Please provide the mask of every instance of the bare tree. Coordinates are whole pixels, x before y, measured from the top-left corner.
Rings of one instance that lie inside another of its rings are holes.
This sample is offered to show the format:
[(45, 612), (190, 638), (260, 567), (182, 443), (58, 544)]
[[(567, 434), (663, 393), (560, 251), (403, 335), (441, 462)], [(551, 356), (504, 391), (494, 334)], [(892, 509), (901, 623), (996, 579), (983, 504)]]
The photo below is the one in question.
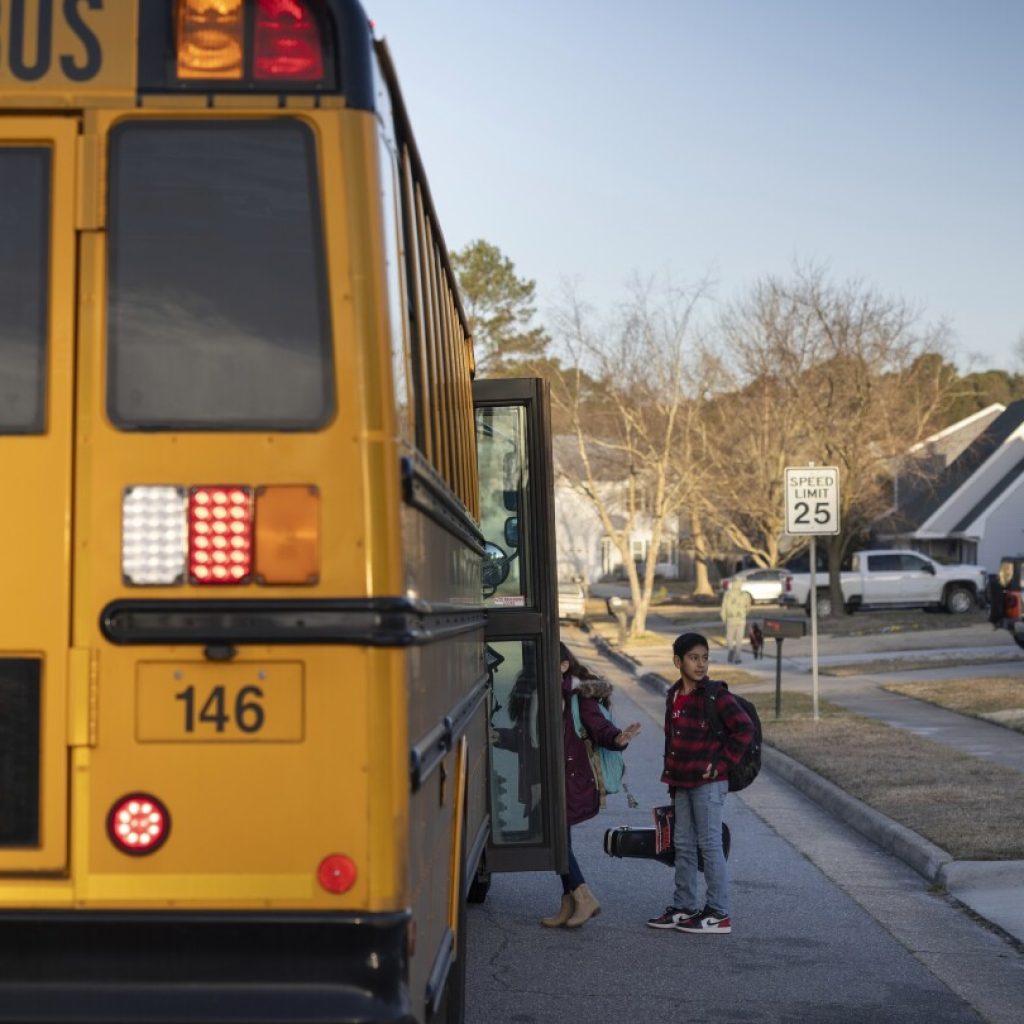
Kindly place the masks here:
[[(553, 383), (552, 394), (570, 426), (578, 460), (566, 460), (560, 474), (592, 503), (604, 530), (622, 557), (635, 610), (632, 634), (644, 634), (654, 585), (656, 563), (668, 520), (682, 509), (693, 482), (678, 468), (687, 462), (697, 404), (693, 402), (694, 386), (687, 362), (690, 321), (702, 288), (689, 293), (669, 288), (656, 293), (651, 285), (635, 284), (631, 298), (610, 320), (600, 323), (570, 290), (556, 318), (554, 331), (571, 358)], [(633, 535), (641, 528), (651, 531), (642, 579), (632, 552)]]
[(943, 327), (921, 327), (917, 313), (901, 300), (884, 296), (859, 282), (833, 285), (820, 268), (798, 269), (791, 280), (768, 277), (757, 283), (746, 298), (726, 309), (718, 323), (723, 359), (722, 389), (709, 405), (707, 463), (713, 472), (714, 522), (732, 542), (766, 566), (777, 564), (785, 529), (783, 483), (785, 466), (812, 463), (840, 466), (842, 532), (828, 541), (833, 609), (842, 610), (838, 571), (849, 544), (892, 508), (894, 475), (933, 473), (935, 464), (907, 458), (909, 449), (938, 426), (954, 382), (940, 354), (944, 341)]
[(803, 412), (802, 382), (817, 360), (818, 334), (812, 313), (790, 286), (773, 277), (759, 281), (745, 298), (725, 308), (717, 323), (721, 349), (720, 389), (708, 406), (708, 442), (705, 459), (716, 500), (708, 515), (731, 543), (752, 555), (761, 566), (778, 565), (785, 526), (783, 484), (785, 466), (813, 450), (810, 426)]
[(908, 450), (938, 428), (952, 382), (939, 355), (945, 344), (945, 327), (921, 325), (919, 315), (901, 299), (887, 297), (857, 281), (835, 286), (819, 270), (799, 274), (790, 293), (811, 318), (809, 334), (814, 346), (814, 363), (800, 375), (800, 415), (805, 423), (814, 461), (839, 467), (842, 531), (828, 540), (832, 608), (843, 609), (838, 569), (851, 541), (892, 508), (894, 475), (935, 472), (933, 463), (908, 458)]

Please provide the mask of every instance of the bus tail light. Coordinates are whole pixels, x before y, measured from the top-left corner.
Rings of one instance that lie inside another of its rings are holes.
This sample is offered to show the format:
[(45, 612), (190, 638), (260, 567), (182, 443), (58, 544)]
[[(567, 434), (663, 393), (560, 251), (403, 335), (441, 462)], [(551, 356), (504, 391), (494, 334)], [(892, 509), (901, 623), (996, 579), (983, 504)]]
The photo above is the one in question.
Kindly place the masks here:
[(122, 578), (129, 586), (175, 586), (187, 581), (196, 585), (239, 585), (254, 581), (264, 585), (315, 585), (320, 579), (320, 496), (318, 488), (309, 484), (285, 484), (254, 487), (238, 485), (203, 485), (188, 488), (174, 485), (128, 485), (122, 495)]
[(331, 854), (324, 858), (318, 867), (317, 875), (319, 883), (326, 891), (335, 894), (342, 894), (350, 890), (355, 883), (357, 875), (356, 865), (352, 859), (342, 854)]
[(114, 845), (122, 852), (133, 855), (144, 855), (154, 852), (167, 840), (170, 828), (170, 815), (165, 805), (154, 796), (139, 791), (120, 798), (111, 808), (107, 818), (107, 833)]
[(178, 0), (177, 75), (179, 79), (215, 79), (240, 80), (243, 74), (244, 23), (242, 0)]
[(323, 78), (322, 46), (319, 27), (306, 0), (258, 0), (255, 25), (253, 74), (256, 80), (314, 81)]
[(189, 575), (192, 582), (199, 584), (237, 584), (247, 581), (252, 569), (253, 493), (251, 488), (236, 486), (203, 486), (190, 488), (188, 511)]
[(257, 489), (255, 503), (255, 576), (261, 584), (308, 584), (316, 582), (319, 574), (319, 491), (315, 486), (263, 486)]
[(185, 523), (186, 493), (184, 488), (172, 486), (135, 486), (124, 489), (122, 505), (122, 571), (125, 582), (134, 585), (172, 585), (183, 581), (186, 564), (186, 534)]

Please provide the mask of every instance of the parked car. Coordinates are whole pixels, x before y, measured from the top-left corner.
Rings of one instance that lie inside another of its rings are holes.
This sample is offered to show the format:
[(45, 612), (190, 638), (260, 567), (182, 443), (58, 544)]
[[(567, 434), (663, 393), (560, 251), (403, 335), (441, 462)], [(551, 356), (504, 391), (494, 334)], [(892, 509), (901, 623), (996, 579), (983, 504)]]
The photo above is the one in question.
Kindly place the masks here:
[[(844, 602), (849, 611), (871, 607), (905, 607), (916, 608), (939, 607), (955, 614), (962, 614), (985, 602), (987, 593), (987, 572), (980, 566), (972, 564), (943, 565), (915, 551), (890, 549), (861, 551), (853, 553), (850, 570), (841, 572), (840, 580)], [(802, 606), (809, 612), (810, 574), (787, 573), (785, 577), (781, 603)], [(817, 613), (823, 616), (831, 615), (832, 607), (828, 576), (819, 574), (816, 579)]]
[(775, 568), (752, 568), (741, 571), (723, 579), (720, 585), (723, 593), (731, 587), (738, 587), (749, 595), (754, 603), (779, 603), (782, 594), (784, 578), (787, 574), (786, 570)]
[(574, 622), (581, 624), (586, 620), (586, 602), (584, 592), (580, 584), (575, 582), (558, 583), (558, 603), (559, 619)]

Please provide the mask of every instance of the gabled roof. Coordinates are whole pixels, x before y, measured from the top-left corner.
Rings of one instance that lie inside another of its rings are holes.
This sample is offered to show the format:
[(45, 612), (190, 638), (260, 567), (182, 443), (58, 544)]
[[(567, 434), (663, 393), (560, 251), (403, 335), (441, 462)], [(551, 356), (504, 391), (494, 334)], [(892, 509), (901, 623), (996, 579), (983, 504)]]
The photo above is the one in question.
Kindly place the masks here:
[(1010, 467), (1006, 472), (956, 524), (951, 532), (956, 533), (965, 532), (976, 520), (1024, 474), (1024, 453)]
[(910, 455), (927, 456), (941, 460), (942, 465), (950, 465), (1007, 407), (1001, 403), (994, 403), (972, 414), (929, 436), (910, 449)]
[[(905, 529), (927, 533), (955, 533), (963, 530), (989, 507), (1024, 470), (1019, 464), (1024, 457), (1024, 399), (1012, 403), (988, 425), (984, 431), (930, 484), (918, 483), (911, 485), (901, 501), (898, 516)], [(972, 489), (960, 493), (970, 480)]]

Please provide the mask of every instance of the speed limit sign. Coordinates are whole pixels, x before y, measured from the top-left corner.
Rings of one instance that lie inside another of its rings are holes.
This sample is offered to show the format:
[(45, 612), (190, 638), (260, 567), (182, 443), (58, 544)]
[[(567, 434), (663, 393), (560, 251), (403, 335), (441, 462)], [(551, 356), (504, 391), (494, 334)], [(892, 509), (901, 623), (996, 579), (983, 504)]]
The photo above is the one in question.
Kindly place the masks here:
[(839, 471), (837, 467), (786, 467), (785, 472), (786, 532), (790, 534), (819, 535), (839, 534), (840, 527)]

